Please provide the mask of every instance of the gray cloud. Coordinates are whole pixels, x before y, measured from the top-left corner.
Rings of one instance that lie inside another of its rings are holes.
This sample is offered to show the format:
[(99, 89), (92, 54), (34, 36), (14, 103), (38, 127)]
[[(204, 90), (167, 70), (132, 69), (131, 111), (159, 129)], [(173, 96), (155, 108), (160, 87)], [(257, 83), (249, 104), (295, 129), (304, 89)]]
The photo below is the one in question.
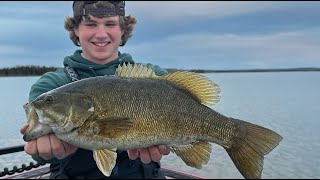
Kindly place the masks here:
[(206, 33), (195, 33), (175, 35), (159, 41), (146, 42), (130, 46), (125, 49), (140, 58), (166, 67), (173, 65), (180, 68), (192, 68), (196, 67), (213, 69), (226, 68), (246, 68), (254, 68), (287, 67), (308, 66), (316, 66), (320, 67), (320, 32), (316, 31), (288, 32), (265, 34), (248, 35), (230, 34), (219, 34), (221, 35)]
[[(320, 2), (191, 2), (159, 2), (136, 2), (126, 1), (127, 13), (138, 17), (138, 24), (134, 36), (122, 50), (131, 53), (136, 60), (158, 64), (164, 67), (198, 68), (210, 68), (217, 69), (230, 68), (280, 67), (301, 66), (319, 66), (319, 35), (318, 31), (320, 28), (317, 22), (318, 10), (320, 6)], [(72, 43), (63, 27), (63, 22), (65, 17), (72, 14), (71, 1), (59, 2), (0, 2), (0, 46), (1, 66), (10, 66), (20, 64), (61, 65), (64, 56), (72, 54), (76, 47)]]
[(0, 44), (0, 54), (3, 55), (9, 55), (19, 52), (27, 52), (27, 50), (23, 47), (19, 46), (5, 45)]
[(127, 1), (127, 13), (135, 16), (144, 17), (147, 19), (149, 19), (168, 22), (172, 21), (183, 20), (188, 21), (189, 18), (204, 18), (209, 20), (242, 15), (247, 14), (259, 12), (268, 12), (275, 10), (292, 8), (304, 6), (306, 5), (312, 7), (314, 4), (319, 6), (319, 3), (292, 2), (288, 2), (250, 1), (207, 1), (174, 1), (170, 2), (166, 1), (153, 1), (149, 2), (135, 1)]

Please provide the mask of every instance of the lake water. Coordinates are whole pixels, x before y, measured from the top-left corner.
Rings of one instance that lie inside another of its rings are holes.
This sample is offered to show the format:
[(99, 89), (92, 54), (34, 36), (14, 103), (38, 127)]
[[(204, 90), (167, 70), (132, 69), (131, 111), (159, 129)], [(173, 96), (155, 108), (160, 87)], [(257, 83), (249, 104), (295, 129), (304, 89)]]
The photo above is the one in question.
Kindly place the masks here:
[[(221, 99), (219, 103), (211, 107), (215, 110), (225, 115), (251, 122), (271, 129), (282, 135), (283, 139), (275, 149), (264, 158), (264, 166), (262, 178), (320, 178), (320, 107), (320, 72), (280, 72), (278, 73), (230, 73), (204, 74), (218, 84), (221, 89)], [(20, 128), (26, 121), (24, 112), (22, 105), (27, 102), (29, 89), (32, 84), (36, 81), (38, 77), (8, 77), (0, 79), (1, 88), (0, 99), (1, 100), (0, 107), (0, 148), (17, 145), (24, 144), (22, 137), (19, 132)], [(236, 168), (224, 149), (213, 143), (213, 149), (209, 163), (200, 170), (186, 166), (183, 161), (174, 154), (163, 157), (162, 162), (163, 166), (185, 171), (210, 178), (243, 178)], [(0, 156), (0, 173), (5, 166), (10, 168), (14, 165), (20, 166), (23, 163), (28, 163), (33, 161), (27, 154), (21, 152), (13, 154)]]

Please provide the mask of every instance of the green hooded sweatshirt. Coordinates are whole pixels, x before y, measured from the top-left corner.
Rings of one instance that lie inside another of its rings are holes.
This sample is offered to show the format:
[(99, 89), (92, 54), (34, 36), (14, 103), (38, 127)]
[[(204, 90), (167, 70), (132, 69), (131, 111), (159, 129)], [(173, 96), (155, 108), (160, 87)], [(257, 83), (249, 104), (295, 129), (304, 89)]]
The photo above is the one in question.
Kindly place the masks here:
[[(74, 68), (78, 73), (80, 79), (91, 77), (107, 75), (114, 75), (115, 71), (119, 64), (126, 62), (133, 64), (136, 63), (132, 59), (131, 55), (124, 53), (119, 53), (119, 57), (115, 60), (103, 65), (97, 64), (90, 61), (81, 56), (82, 50), (76, 50), (73, 55), (64, 57), (64, 66), (68, 66)], [(48, 72), (43, 75), (38, 79), (36, 83), (32, 85), (29, 95), (29, 103), (35, 99), (41, 94), (66, 84), (70, 82), (70, 81), (63, 69), (59, 69), (54, 72)], [(158, 66), (148, 63), (144, 65), (146, 65), (151, 68), (155, 70), (156, 75), (160, 76), (168, 73), (163, 69)]]

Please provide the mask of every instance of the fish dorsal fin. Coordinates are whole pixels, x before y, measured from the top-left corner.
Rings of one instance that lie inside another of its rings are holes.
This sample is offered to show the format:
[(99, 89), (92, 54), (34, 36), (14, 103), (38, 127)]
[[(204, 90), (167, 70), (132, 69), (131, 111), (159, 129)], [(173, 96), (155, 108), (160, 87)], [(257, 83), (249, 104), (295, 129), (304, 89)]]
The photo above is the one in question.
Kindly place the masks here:
[(194, 167), (200, 169), (201, 169), (203, 165), (207, 164), (210, 158), (210, 156), (212, 149), (211, 144), (207, 142), (196, 142), (188, 145), (176, 147), (172, 147), (172, 151), (176, 153), (188, 166)]
[(130, 64), (126, 65), (125, 62), (121, 67), (120, 64), (116, 70), (115, 75), (119, 76), (120, 77), (138, 78), (156, 78), (159, 76), (157, 76), (152, 68), (141, 64), (139, 65), (133, 64), (133, 65), (129, 63)]
[(139, 65), (134, 64), (134, 65), (129, 64), (127, 65), (124, 63), (123, 65), (118, 67), (115, 74), (120, 77), (139, 78), (156, 78), (166, 80), (182, 88), (187, 91), (192, 95), (200, 102), (205, 105), (213, 105), (219, 102), (220, 96), (219, 97), (220, 90), (219, 86), (206, 77), (197, 73), (192, 72), (180, 71), (172, 73), (162, 76), (157, 76), (152, 68), (146, 66), (141, 64)]
[(205, 105), (213, 105), (220, 101), (220, 95), (219, 97), (220, 90), (219, 86), (206, 77), (200, 74), (192, 72), (180, 71), (182, 72), (176, 72), (172, 73), (159, 77), (162, 79), (164, 79), (171, 82), (176, 85), (184, 89), (193, 95), (200, 102)]
[(94, 160), (96, 161), (97, 166), (102, 173), (106, 176), (109, 177), (111, 174), (114, 167), (116, 163), (117, 156), (116, 149), (110, 149), (112, 150), (105, 149), (101, 149), (103, 150), (95, 150), (93, 153)]

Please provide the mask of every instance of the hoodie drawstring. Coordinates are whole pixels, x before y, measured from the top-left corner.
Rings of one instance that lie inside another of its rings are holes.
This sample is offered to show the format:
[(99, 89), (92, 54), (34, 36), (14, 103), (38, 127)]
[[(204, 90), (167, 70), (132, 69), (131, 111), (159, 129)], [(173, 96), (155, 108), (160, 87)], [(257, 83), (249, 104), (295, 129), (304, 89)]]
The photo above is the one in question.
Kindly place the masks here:
[(94, 75), (96, 78), (97, 74), (96, 73), (92, 67), (89, 67), (89, 69)]

